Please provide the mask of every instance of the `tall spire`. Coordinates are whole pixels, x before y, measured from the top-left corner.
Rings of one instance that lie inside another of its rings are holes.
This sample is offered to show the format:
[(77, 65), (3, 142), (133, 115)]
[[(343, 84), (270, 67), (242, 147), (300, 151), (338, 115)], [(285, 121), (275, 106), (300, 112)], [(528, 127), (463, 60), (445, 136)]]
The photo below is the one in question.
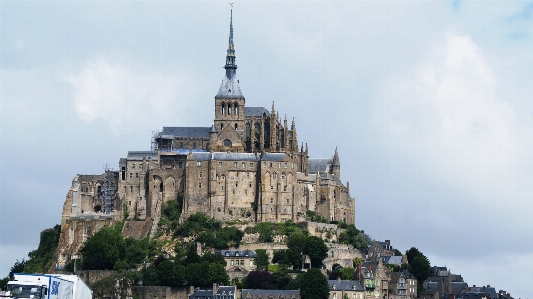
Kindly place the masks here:
[(235, 73), (236, 68), (237, 70), (237, 66), (235, 63), (235, 51), (233, 39), (233, 35), (232, 16), (232, 10), (231, 8), (230, 25), (230, 29), (229, 40), (228, 44), (226, 60), (226, 65), (223, 67), (225, 68), (229, 78), (231, 79)]

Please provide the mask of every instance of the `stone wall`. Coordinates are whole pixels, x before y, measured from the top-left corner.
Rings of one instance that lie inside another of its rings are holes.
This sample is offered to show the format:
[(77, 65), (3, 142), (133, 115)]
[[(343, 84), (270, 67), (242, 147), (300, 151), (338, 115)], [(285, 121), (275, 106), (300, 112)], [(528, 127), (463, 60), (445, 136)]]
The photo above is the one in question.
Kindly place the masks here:
[(194, 290), (194, 286), (184, 287), (174, 287), (152, 286), (143, 286), (141, 287), (132, 287), (131, 293), (137, 295), (139, 299), (187, 299), (189, 294), (191, 294)]

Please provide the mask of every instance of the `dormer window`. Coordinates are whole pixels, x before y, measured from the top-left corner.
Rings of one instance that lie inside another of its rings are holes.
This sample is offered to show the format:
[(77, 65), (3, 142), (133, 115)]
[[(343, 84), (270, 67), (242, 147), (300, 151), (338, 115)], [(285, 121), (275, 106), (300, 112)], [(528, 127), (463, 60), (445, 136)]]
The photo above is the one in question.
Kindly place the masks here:
[(236, 252), (235, 255), (238, 256), (239, 256), (239, 252)]

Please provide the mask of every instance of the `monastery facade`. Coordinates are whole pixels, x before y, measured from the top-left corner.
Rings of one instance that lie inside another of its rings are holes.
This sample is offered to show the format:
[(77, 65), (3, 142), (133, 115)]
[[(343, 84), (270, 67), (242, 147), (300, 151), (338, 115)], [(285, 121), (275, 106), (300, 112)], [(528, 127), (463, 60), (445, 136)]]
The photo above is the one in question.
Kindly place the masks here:
[(247, 107), (236, 74), (237, 69), (233, 37), (233, 28), (231, 19), (224, 78), (214, 100), (214, 119), (211, 126), (201, 127), (166, 127), (152, 137), (152, 147), (150, 151), (130, 151), (126, 158), (120, 159), (118, 171), (107, 171), (104, 176), (88, 175), (77, 175), (67, 197), (63, 213), (63, 222), (92, 218), (121, 220), (125, 219), (150, 220), (152, 235), (157, 228), (161, 210), (167, 202), (175, 200), (182, 202), (182, 220), (197, 212), (201, 212), (220, 221), (241, 220), (260, 222), (304, 221), (308, 210), (317, 212), (330, 221), (341, 221), (351, 224), (355, 224), (355, 200), (349, 194), (349, 184), (341, 182), (340, 160), (336, 148), (331, 159), (310, 159), (307, 145), (298, 145), (296, 125), (293, 118), (289, 126), (286, 118), (282, 121), (272, 102), (271, 110), (261, 107)]

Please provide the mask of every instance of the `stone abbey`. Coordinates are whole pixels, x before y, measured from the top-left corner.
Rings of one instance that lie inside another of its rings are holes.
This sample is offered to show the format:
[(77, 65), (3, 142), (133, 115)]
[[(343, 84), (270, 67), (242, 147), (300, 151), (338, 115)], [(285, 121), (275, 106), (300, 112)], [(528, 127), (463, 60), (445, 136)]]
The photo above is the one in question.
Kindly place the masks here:
[(306, 221), (306, 211), (314, 211), (330, 221), (342, 221), (349, 224), (355, 224), (355, 200), (349, 194), (349, 184), (341, 182), (340, 160), (336, 149), (332, 149), (333, 157), (324, 159), (311, 159), (306, 145), (298, 143), (296, 125), (293, 119), (289, 125), (286, 118), (282, 121), (272, 102), (271, 110), (261, 107), (247, 107), (245, 98), (241, 91), (236, 73), (237, 69), (233, 38), (233, 28), (231, 19), (224, 78), (214, 100), (214, 118), (212, 125), (204, 127), (165, 127), (152, 137), (151, 151), (131, 151), (119, 161), (119, 170), (107, 172), (103, 175), (77, 175), (67, 196), (63, 211), (63, 229), (71, 231), (63, 236), (78, 236), (83, 239), (96, 229), (95, 225), (88, 228), (78, 220), (96, 219), (113, 221), (125, 219), (136, 219), (125, 226), (125, 230), (130, 229), (132, 236), (144, 237), (148, 234), (155, 235), (162, 208), (170, 201), (182, 201), (181, 221), (196, 212), (201, 212), (220, 221), (242, 220), (250, 222), (279, 222), (290, 220), (295, 222)]

